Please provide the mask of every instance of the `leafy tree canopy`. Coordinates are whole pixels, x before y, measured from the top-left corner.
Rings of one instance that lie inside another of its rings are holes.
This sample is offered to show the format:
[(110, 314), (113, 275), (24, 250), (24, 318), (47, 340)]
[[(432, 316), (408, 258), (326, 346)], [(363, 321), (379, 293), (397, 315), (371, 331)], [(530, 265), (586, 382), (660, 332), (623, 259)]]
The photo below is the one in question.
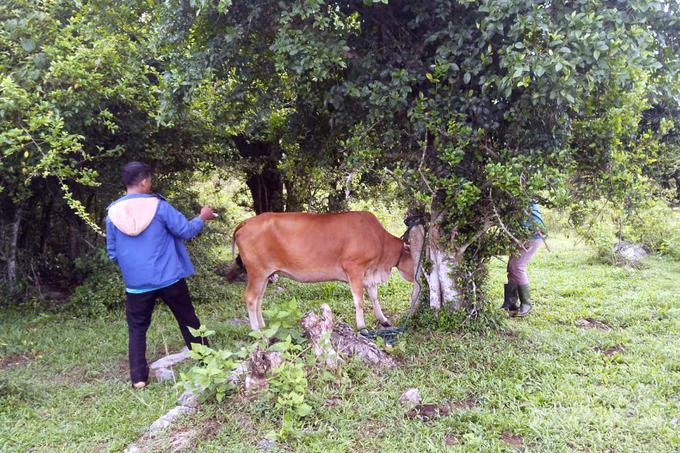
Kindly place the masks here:
[[(513, 249), (529, 232), (518, 227), (530, 200), (563, 206), (601, 195), (624, 198), (636, 187), (647, 186), (651, 178), (667, 174), (678, 161), (675, 125), (678, 101), (678, 6), (677, 2), (576, 0), (559, 2), (490, 0), (384, 1), (262, 1), (171, 1), (157, 23), (167, 49), (172, 49), (165, 81), (175, 99), (186, 99), (207, 85), (220, 88), (221, 117), (250, 135), (281, 145), (286, 152), (276, 156), (280, 168), (300, 168), (294, 164), (301, 161), (351, 180), (361, 174), (387, 173), (396, 179), (401, 197), (416, 211), (429, 211), (432, 233), (431, 250), (446, 249), (441, 259), (431, 256), (441, 286), (459, 286), (458, 297), (469, 279), (463, 275), (457, 284), (448, 279), (448, 268), (473, 269), (491, 255)], [(185, 103), (167, 103), (166, 118), (178, 118)]]

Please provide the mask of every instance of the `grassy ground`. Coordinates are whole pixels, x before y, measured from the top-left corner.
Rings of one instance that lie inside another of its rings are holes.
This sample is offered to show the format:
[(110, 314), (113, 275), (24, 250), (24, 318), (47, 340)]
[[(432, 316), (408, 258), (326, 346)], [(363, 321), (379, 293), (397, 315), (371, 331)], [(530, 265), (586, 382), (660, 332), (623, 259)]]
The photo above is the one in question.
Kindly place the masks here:
[[(680, 263), (650, 257), (641, 270), (615, 268), (593, 261), (590, 250), (563, 235), (550, 240), (551, 254), (543, 248), (529, 265), (536, 311), (526, 319), (509, 319), (504, 330), (484, 333), (411, 332), (405, 339), (404, 366), (381, 373), (355, 362), (350, 362), (336, 380), (329, 382), (310, 375), (309, 402), (315, 410), (299, 425), (302, 435), (282, 441), (272, 435), (280, 426), (280, 415), (264, 402), (237, 397), (202, 407), (197, 414), (181, 421), (179, 429), (197, 426), (203, 430), (196, 451), (256, 452), (259, 440), (269, 438), (275, 445), (273, 451), (333, 452), (510, 451), (567, 452), (676, 452), (680, 450), (680, 426), (672, 422), (680, 413)], [(142, 391), (131, 391), (128, 380), (125, 315), (121, 310), (93, 319), (0, 311), (0, 451), (120, 451), (140, 436), (151, 423), (174, 406), (179, 392), (170, 384), (154, 383)], [(230, 350), (249, 344), (248, 327), (232, 325), (227, 319), (247, 316), (241, 300), (243, 285), (220, 286), (215, 279), (194, 278), (198, 316), (217, 333), (213, 344)], [(337, 317), (354, 324), (353, 306), (347, 285), (334, 283), (303, 285), (283, 280), (265, 298), (265, 307), (296, 297), (307, 310), (329, 301)], [(149, 359), (157, 358), (181, 348), (181, 338), (168, 309), (157, 307), (149, 334)], [(395, 277), (380, 289), (385, 311), (395, 318), (406, 309), (410, 285)], [(397, 401), (403, 390), (417, 386), (425, 402), (441, 409), (432, 419), (412, 418)], [(502, 262), (494, 259), (490, 291), (500, 303), (504, 274)], [(375, 319), (367, 312), (367, 323)]]

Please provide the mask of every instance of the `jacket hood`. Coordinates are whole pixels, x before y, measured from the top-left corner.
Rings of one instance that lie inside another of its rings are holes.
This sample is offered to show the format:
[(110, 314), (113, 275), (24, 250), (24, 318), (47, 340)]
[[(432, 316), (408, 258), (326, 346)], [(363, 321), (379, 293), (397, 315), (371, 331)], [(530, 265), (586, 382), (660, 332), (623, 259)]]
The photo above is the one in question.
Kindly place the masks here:
[(143, 232), (149, 225), (155, 216), (157, 211), (160, 198), (155, 196), (146, 196), (142, 197), (126, 197), (112, 204), (109, 208), (108, 214), (109, 218), (112, 222), (120, 231), (129, 236), (137, 236)]

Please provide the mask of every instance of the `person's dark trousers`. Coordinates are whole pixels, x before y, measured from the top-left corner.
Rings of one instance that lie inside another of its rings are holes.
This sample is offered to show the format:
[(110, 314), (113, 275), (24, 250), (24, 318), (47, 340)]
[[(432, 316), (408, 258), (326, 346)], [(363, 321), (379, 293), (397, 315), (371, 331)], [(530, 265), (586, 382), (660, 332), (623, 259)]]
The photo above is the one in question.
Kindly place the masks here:
[(156, 299), (160, 297), (168, 306), (177, 320), (183, 337), (187, 346), (191, 349), (191, 343), (202, 343), (207, 345), (207, 340), (195, 337), (189, 332), (188, 327), (199, 328), (200, 322), (193, 307), (185, 280), (181, 280), (167, 287), (144, 293), (138, 294), (127, 293), (126, 315), (129, 337), (129, 361), (132, 383), (148, 381), (149, 367), (146, 358), (146, 333), (150, 325), (152, 313)]

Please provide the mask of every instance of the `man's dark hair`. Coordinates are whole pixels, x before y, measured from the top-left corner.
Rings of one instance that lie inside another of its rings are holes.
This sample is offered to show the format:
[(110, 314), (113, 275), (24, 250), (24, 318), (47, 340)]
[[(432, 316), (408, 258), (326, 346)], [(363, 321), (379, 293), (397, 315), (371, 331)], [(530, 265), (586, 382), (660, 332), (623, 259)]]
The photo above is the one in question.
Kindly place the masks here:
[(126, 164), (123, 170), (122, 175), (126, 187), (134, 187), (138, 185), (142, 180), (148, 177), (153, 173), (150, 166), (146, 164), (141, 162), (134, 161)]

